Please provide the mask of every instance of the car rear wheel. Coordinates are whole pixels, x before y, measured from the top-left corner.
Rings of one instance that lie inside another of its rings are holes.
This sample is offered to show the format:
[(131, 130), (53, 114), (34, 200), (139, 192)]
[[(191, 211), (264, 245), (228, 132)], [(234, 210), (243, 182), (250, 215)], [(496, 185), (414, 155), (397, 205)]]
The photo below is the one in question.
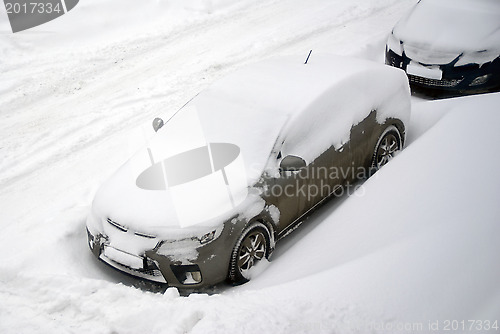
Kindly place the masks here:
[(389, 126), (380, 136), (374, 151), (372, 163), (372, 167), (375, 171), (379, 169), (390, 161), (394, 157), (396, 153), (402, 149), (402, 143), (401, 134), (395, 126)]
[(235, 245), (232, 253), (229, 271), (228, 280), (235, 284), (241, 284), (250, 280), (251, 276), (250, 269), (269, 255), (269, 232), (263, 223), (254, 223), (245, 229)]

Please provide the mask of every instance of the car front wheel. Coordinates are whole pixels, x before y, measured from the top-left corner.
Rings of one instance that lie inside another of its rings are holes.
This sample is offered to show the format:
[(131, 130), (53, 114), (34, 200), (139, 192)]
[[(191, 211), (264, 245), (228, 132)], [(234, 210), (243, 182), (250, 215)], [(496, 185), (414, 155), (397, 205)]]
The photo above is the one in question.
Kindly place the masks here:
[(241, 284), (250, 280), (251, 276), (251, 268), (268, 256), (269, 250), (269, 233), (267, 228), (261, 223), (254, 223), (245, 229), (238, 240), (232, 252), (228, 278), (230, 282), (237, 284)]

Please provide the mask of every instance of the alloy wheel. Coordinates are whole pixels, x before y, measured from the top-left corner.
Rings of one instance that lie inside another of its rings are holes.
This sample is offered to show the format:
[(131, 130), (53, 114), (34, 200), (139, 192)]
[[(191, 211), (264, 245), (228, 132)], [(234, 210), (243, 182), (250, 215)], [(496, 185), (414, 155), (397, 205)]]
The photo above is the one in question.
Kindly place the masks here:
[(258, 262), (264, 258), (266, 254), (267, 244), (264, 234), (259, 228), (250, 232), (243, 240), (241, 244), (238, 256), (237, 263), (238, 269), (242, 276), (249, 280), (248, 271)]
[(384, 135), (379, 144), (375, 153), (374, 162), (374, 166), (377, 170), (389, 162), (401, 148), (400, 139), (394, 131), (391, 131)]

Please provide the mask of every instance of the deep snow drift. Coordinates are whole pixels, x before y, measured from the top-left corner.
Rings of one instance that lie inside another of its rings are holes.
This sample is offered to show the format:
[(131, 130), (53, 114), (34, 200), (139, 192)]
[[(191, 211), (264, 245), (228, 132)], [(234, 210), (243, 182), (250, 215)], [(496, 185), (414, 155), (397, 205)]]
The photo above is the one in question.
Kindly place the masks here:
[[(153, 116), (173, 112), (211, 82), (246, 63), (281, 54), (306, 54), (310, 50), (347, 55), (352, 54), (383, 62), (384, 43), (394, 24), (417, 1), (298, 1), (267, 0), (255, 6), (246, 0), (231, 6), (228, 1), (191, 1), (183, 6), (171, 1), (152, 1), (133, 12), (124, 9), (137, 2), (87, 0), (69, 13), (47, 24), (19, 34), (10, 33), (4, 10), (0, 10), (0, 239), (0, 332), (6, 332), (179, 333), (303, 333), (429, 332), (437, 324), (442, 332), (447, 320), (465, 321), (466, 328), (457, 332), (469, 332), (469, 320), (500, 321), (500, 245), (497, 240), (500, 233), (500, 184), (498, 147), (499, 93), (437, 101), (414, 99), (407, 148), (352, 195), (330, 203), (279, 244), (271, 263), (250, 283), (234, 288), (219, 287), (217, 295), (193, 294), (182, 298), (174, 288), (158, 294), (133, 287), (142, 284), (95, 261), (87, 247), (84, 224), (95, 189), (142, 144), (142, 127), (149, 129)], [(113, 15), (103, 15), (114, 10), (119, 2), (124, 6)]]

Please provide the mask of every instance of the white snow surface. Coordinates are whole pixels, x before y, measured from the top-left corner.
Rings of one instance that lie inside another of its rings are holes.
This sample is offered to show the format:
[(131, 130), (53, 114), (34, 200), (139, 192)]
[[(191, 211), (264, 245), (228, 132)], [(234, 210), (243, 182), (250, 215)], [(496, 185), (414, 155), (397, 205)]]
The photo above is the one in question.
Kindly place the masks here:
[(188, 99), (219, 78), (245, 64), (278, 55), (306, 55), (309, 50), (357, 56), (382, 62), (385, 40), (395, 23), (416, 1), (264, 0), (257, 5), (245, 0), (233, 5), (226, 1), (190, 2), (190, 6), (171, 1), (151, 1), (134, 11), (124, 9), (137, 3), (130, 0), (87, 0), (57, 20), (21, 33), (11, 34), (4, 10), (0, 10), (0, 240), (0, 333), (129, 333), (146, 332), (171, 333), (380, 333), (431, 332), (429, 325), (437, 323), (442, 331), (446, 320), (500, 320), (499, 206), (500, 188), (498, 141), (500, 93), (437, 101), (413, 98), (406, 149), (350, 196), (326, 205), (278, 245), (269, 265), (249, 283), (235, 288), (218, 288), (215, 294), (193, 294), (181, 297), (176, 289), (167, 289), (165, 293), (152, 293), (139, 288), (141, 283), (109, 268), (92, 257), (86, 241), (85, 223), (96, 188), (143, 144), (133, 135), (151, 127), (152, 117), (177, 111)]

